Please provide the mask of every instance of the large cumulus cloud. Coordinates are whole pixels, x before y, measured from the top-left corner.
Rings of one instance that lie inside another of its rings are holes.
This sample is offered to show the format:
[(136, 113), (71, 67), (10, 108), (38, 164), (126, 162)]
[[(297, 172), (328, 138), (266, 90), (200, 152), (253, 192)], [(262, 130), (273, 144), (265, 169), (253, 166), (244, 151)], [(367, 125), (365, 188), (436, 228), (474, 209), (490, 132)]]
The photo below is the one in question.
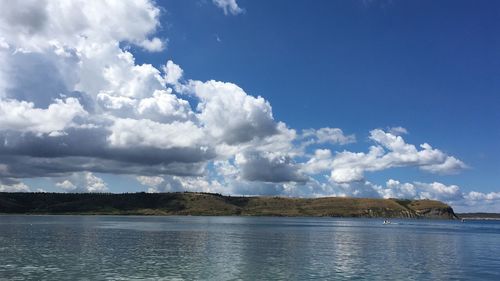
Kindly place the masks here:
[[(207, 161), (217, 158), (218, 145), (235, 146), (267, 137), (277, 133), (277, 123), (273, 120), (270, 104), (262, 98), (249, 96), (235, 84), (212, 81), (205, 82), (190, 80), (186, 85), (178, 85), (183, 69), (169, 60), (160, 70), (149, 64), (136, 64), (134, 56), (121, 45), (132, 44), (153, 52), (161, 49), (161, 39), (151, 36), (159, 26), (160, 9), (151, 1), (131, 1), (35, 1), (9, 2), (0, 15), (1, 45), (1, 56), (6, 62), (0, 66), (0, 120), (1, 156), (0, 161), (5, 167), (0, 173), (2, 178), (15, 178), (57, 176), (83, 171), (111, 173), (198, 175), (204, 172)], [(198, 102), (194, 108), (182, 98), (186, 94), (193, 95)], [(179, 92), (167, 87), (174, 84)]]

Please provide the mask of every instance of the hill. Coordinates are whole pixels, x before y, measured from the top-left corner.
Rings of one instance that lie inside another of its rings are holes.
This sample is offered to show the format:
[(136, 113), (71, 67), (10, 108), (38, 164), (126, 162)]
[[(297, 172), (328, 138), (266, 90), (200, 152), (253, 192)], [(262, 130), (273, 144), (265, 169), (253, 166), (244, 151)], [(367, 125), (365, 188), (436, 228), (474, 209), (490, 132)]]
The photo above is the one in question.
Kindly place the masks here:
[(211, 215), (218, 216), (222, 215), (265, 216), (321, 216), (344, 217), (373, 217), (396, 218), (426, 218), (453, 219), (457, 218), (451, 207), (439, 201), (427, 200), (372, 199), (364, 198), (343, 198), (339, 197), (307, 198), (257, 197), (223, 196), (219, 194), (183, 192), (177, 193), (129, 193), (121, 194), (99, 193), (0, 193), (0, 213), (15, 214), (87, 214), (120, 215)]
[(498, 213), (461, 213), (456, 215), (462, 219), (469, 220), (500, 220), (500, 214)]

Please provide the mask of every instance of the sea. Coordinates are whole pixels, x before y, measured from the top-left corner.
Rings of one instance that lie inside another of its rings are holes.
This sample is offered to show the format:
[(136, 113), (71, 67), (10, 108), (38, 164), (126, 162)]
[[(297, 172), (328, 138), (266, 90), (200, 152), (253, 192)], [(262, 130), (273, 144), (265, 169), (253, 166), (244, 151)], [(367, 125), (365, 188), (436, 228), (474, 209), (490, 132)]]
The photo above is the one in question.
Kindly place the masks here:
[(500, 280), (500, 221), (477, 221), (391, 220), (391, 224), (383, 224), (383, 219), (284, 217), (212, 217), (178, 216), (155, 217), (149, 216), (60, 216), (4, 215), (0, 217), (0, 280), (285, 280)]

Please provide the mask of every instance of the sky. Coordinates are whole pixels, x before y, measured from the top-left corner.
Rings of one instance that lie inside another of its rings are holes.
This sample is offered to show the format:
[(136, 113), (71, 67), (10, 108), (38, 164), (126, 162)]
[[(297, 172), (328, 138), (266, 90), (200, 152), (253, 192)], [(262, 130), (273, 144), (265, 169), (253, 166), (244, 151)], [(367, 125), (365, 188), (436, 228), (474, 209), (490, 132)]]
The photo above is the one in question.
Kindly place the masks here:
[(496, 1), (392, 1), (387, 0), (315, 1), (174, 0), (88, 1), (23, 1), (8, 1), (0, 12), (0, 191), (95, 192), (141, 192), (200, 191), (236, 195), (268, 195), (299, 197), (344, 196), (385, 198), (435, 199), (444, 201), (460, 212), (477, 211), (500, 212), (500, 126), (500, 4)]

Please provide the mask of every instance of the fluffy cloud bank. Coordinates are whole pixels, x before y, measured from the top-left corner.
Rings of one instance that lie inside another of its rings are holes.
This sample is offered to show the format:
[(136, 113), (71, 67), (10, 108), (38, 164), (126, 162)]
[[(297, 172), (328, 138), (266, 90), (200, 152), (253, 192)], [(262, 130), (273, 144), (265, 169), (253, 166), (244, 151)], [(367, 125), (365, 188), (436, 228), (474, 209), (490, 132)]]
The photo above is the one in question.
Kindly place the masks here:
[[(388, 130), (374, 129), (368, 135), (372, 143), (367, 152), (355, 152), (339, 148), (356, 143), (356, 135), (345, 133), (342, 129), (328, 127), (316, 129), (296, 130), (274, 118), (271, 104), (263, 97), (251, 95), (236, 84), (214, 80), (200, 81), (184, 77), (184, 69), (170, 60), (160, 67), (137, 62), (129, 46), (152, 52), (164, 50), (167, 40), (155, 36), (161, 11), (151, 0), (118, 1), (55, 1), (9, 1), (0, 12), (0, 111), (0, 191), (29, 191), (29, 187), (21, 181), (25, 178), (50, 177), (60, 190), (71, 192), (100, 192), (108, 190), (108, 186), (96, 173), (133, 175), (152, 192), (189, 190), (238, 194), (278, 194), (292, 196), (322, 196), (327, 195), (428, 198), (473, 202), (498, 200), (498, 194), (469, 193), (464, 195), (456, 186), (390, 181), (383, 187), (371, 184), (366, 179), (367, 174), (389, 169), (414, 167), (428, 173), (456, 173), (467, 167), (463, 162), (426, 143), (416, 146), (405, 141), (402, 136), (408, 133), (405, 128), (397, 127)], [(213, 0), (227, 14), (238, 14), (244, 12), (235, 1)]]
[(47, 134), (51, 136), (69, 127), (75, 118), (85, 116), (87, 112), (83, 108), (77, 99), (73, 98), (67, 98), (66, 100), (56, 99), (47, 109), (35, 108), (32, 102), (13, 100), (0, 100), (0, 127), (4, 130), (9, 130), (21, 132), (29, 132), (37, 134)]
[(84, 172), (82, 173), (76, 173), (59, 182), (55, 185), (66, 191), (71, 192), (103, 192), (107, 191), (107, 185), (103, 179), (89, 172)]
[(21, 182), (5, 183), (5, 184), (0, 181), (0, 192), (29, 192), (31, 191), (29, 187), (25, 184)]
[(420, 150), (413, 145), (406, 143), (402, 137), (377, 129), (370, 131), (370, 138), (377, 145), (371, 146), (368, 153), (355, 153), (348, 151), (344, 151), (336, 155), (331, 163), (333, 169), (331, 175), (332, 180), (339, 183), (363, 180), (365, 171), (371, 172), (383, 170), (396, 167), (415, 166), (423, 170), (433, 173), (455, 173), (467, 167), (463, 162), (452, 156), (448, 155), (426, 143), (420, 145)]

